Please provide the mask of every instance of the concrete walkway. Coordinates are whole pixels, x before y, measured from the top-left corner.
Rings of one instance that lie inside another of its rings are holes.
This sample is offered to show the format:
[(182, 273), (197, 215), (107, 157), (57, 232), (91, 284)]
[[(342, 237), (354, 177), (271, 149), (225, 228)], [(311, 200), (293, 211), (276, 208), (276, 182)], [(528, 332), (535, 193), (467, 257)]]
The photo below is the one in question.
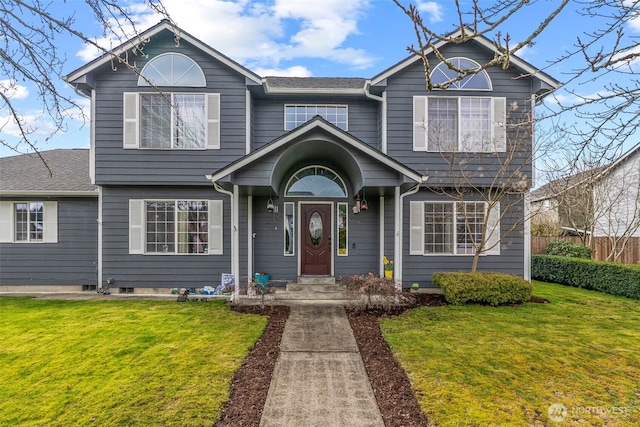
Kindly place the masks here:
[(261, 421), (260, 427), (315, 426), (384, 427), (383, 421), (343, 306), (301, 306), (291, 306), (290, 315), (286, 323), (280, 347), (280, 354), (276, 363)]

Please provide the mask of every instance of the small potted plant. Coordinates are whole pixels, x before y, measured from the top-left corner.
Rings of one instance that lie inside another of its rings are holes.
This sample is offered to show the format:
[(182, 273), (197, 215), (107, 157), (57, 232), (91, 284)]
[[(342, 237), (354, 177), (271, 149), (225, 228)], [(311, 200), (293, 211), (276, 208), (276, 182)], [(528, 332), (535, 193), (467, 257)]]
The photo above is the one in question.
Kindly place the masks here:
[(420, 288), (419, 283), (415, 282), (413, 284), (412, 282), (411, 288), (412, 292), (417, 292), (419, 289)]
[(384, 270), (384, 274), (385, 278), (392, 279), (393, 277), (393, 272), (394, 268), (393, 261), (388, 259), (385, 255), (383, 258)]

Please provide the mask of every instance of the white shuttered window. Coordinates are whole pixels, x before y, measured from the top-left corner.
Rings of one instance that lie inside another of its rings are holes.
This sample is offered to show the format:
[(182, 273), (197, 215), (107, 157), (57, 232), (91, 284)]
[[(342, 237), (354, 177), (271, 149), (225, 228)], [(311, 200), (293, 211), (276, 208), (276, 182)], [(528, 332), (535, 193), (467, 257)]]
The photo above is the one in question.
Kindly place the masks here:
[(191, 254), (210, 255), (223, 253), (223, 202), (219, 200), (139, 200), (131, 199), (129, 203), (129, 254)]
[(413, 101), (413, 151), (456, 152), (506, 152), (506, 98), (498, 97), (456, 97), (414, 96)]

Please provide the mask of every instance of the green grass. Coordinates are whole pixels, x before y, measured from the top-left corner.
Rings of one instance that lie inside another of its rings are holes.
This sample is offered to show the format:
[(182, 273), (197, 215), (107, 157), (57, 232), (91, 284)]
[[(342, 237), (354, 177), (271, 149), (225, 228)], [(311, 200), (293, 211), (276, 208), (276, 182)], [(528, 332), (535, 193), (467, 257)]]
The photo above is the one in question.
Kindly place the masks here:
[[(381, 326), (385, 337), (408, 374), (423, 410), (434, 425), (451, 426), (605, 425), (610, 426), (640, 426), (640, 302), (577, 288), (534, 282), (534, 295), (549, 299), (551, 304), (528, 303), (514, 307), (454, 306), (415, 309), (397, 318), (382, 319)], [(549, 418), (548, 409), (554, 403), (563, 404), (568, 410), (564, 423), (556, 424)]]
[(81, 301), (37, 300), (28, 298), (0, 297), (0, 424), (10, 426), (193, 426), (212, 425), (228, 395), (231, 378), (250, 348), (264, 330), (267, 319), (261, 316), (238, 314), (228, 309), (224, 302), (196, 302), (179, 304), (173, 301)]

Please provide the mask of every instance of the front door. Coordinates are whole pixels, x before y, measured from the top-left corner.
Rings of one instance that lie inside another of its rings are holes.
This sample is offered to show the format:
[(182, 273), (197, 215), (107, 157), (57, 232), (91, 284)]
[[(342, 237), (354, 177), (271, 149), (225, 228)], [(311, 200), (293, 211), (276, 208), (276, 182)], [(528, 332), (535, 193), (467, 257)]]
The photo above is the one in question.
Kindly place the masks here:
[(301, 254), (301, 275), (331, 275), (332, 250), (331, 245), (332, 225), (331, 204), (301, 204), (301, 220), (300, 224), (301, 242), (302, 249)]

